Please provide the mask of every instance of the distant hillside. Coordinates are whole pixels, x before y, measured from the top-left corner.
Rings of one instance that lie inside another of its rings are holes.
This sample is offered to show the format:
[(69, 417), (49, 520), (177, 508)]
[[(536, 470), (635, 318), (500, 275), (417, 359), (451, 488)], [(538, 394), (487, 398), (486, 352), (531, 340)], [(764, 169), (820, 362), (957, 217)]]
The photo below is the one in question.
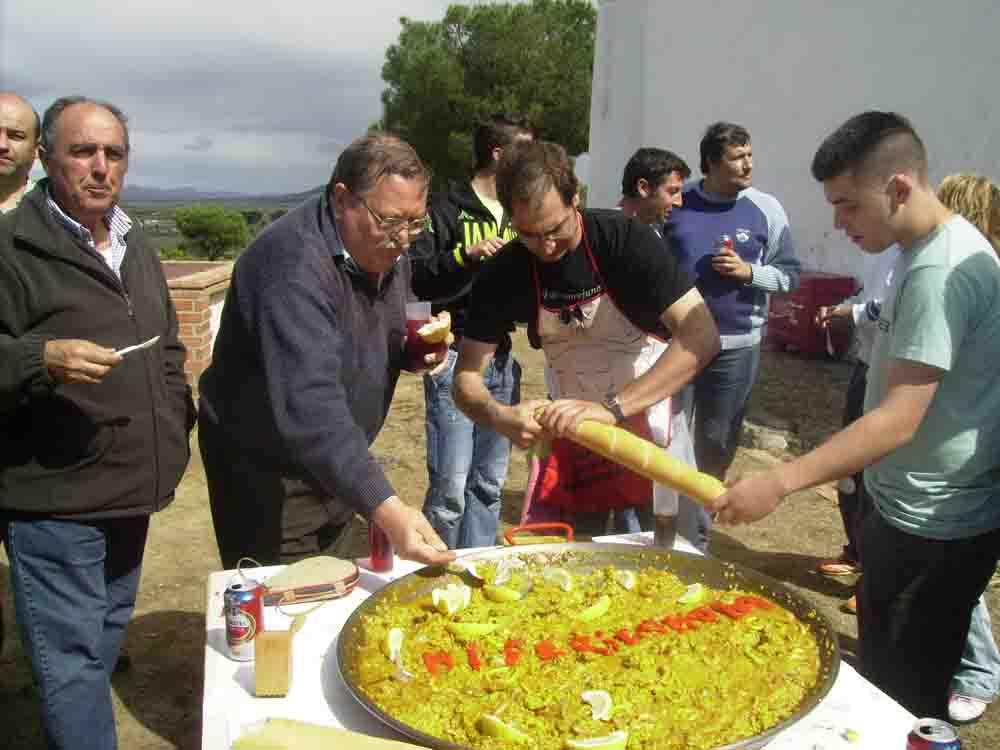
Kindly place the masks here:
[(325, 186), (319, 186), (299, 193), (275, 195), (255, 195), (237, 192), (217, 191), (201, 191), (190, 187), (168, 188), (156, 188), (141, 186), (126, 186), (123, 192), (122, 200), (126, 203), (154, 203), (158, 202), (182, 204), (204, 201), (250, 202), (259, 201), (270, 203), (297, 204), (322, 192)]
[(190, 187), (169, 188), (168, 189), (126, 185), (121, 200), (128, 202), (154, 202), (158, 201), (171, 202), (185, 202), (203, 200), (234, 199), (242, 199), (248, 197), (244, 194), (233, 192), (218, 191), (214, 192), (200, 191)]

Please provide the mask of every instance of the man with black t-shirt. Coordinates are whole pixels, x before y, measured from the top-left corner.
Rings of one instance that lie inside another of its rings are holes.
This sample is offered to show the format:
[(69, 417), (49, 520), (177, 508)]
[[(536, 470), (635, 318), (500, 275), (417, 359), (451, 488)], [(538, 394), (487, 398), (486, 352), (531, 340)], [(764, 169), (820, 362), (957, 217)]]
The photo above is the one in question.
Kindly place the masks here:
[[(469, 298), (469, 317), (456, 368), (454, 396), (457, 404), (473, 421), (490, 426), (524, 448), (549, 435), (556, 437), (534, 502), (553, 509), (554, 515), (571, 521), (581, 534), (603, 533), (609, 508), (618, 510), (648, 504), (657, 489), (645, 480), (563, 440), (584, 419), (623, 425), (663, 445), (667, 439), (671, 412), (662, 402), (689, 382), (719, 351), (719, 333), (704, 301), (651, 228), (616, 211), (578, 209), (577, 180), (564, 150), (554, 143), (538, 142), (522, 146), (503, 160), (497, 178), (498, 196), (519, 237), (479, 275)], [(481, 373), (504, 333), (516, 322), (526, 322), (532, 345), (545, 351), (554, 402), (530, 401), (507, 407), (490, 398)]]

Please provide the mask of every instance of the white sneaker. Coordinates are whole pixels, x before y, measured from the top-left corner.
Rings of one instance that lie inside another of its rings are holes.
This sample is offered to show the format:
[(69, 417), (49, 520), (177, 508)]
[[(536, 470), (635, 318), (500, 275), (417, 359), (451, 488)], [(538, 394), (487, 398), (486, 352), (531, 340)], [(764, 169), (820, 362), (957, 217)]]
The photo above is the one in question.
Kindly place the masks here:
[(950, 720), (956, 724), (969, 724), (978, 721), (985, 711), (987, 707), (988, 703), (976, 698), (955, 693), (950, 696), (948, 704), (948, 712)]

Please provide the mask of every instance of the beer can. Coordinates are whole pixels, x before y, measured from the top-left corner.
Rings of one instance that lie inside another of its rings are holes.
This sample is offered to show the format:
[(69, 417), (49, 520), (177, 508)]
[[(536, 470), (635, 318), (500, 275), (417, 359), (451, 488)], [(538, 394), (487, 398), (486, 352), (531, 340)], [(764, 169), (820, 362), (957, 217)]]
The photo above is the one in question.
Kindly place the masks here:
[(394, 549), (391, 541), (385, 531), (378, 526), (374, 521), (369, 521), (369, 530), (370, 566), (374, 572), (387, 572), (392, 570), (394, 566)]
[(942, 720), (931, 718), (917, 720), (907, 737), (906, 750), (961, 750), (962, 745), (957, 730), (950, 724)]
[(226, 634), (230, 658), (236, 661), (252, 661), (254, 657), (254, 640), (258, 632), (263, 629), (262, 606), (263, 587), (257, 582), (241, 576), (241, 580), (231, 583), (224, 592), (224, 610), (226, 625)]

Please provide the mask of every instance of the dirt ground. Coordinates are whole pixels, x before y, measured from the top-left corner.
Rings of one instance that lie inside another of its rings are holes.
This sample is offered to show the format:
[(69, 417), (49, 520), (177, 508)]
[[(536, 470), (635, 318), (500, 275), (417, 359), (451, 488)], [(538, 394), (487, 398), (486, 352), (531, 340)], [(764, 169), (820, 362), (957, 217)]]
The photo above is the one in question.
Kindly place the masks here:
[[(139, 600), (125, 646), (134, 666), (113, 680), (121, 748), (128, 750), (200, 749), (203, 669), (205, 581), (208, 573), (220, 567), (211, 526), (203, 469), (196, 453), (171, 507), (153, 519)], [(813, 573), (818, 560), (838, 554), (844, 534), (831, 487), (816, 492), (801, 492), (787, 499), (776, 513), (757, 525), (715, 530), (711, 551), (717, 557), (747, 565), (785, 582), (809, 598), (834, 623), (846, 659), (852, 659), (856, 649), (856, 619), (838, 610), (851, 591), (851, 581), (833, 581)], [(798, 453), (825, 437), (839, 424), (849, 364), (772, 352), (764, 354), (761, 375), (753, 394), (751, 417), (783, 426), (788, 436), (788, 453)], [(419, 506), (426, 488), (422, 384), (413, 376), (401, 378), (391, 415), (375, 447), (401, 497)], [(42, 749), (38, 706), (25, 657), (14, 631), (6, 558), (0, 554), (0, 595), (4, 600), (6, 639), (0, 659), (0, 715), (7, 718), (3, 747), (13, 750)], [(1000, 747), (1000, 714), (994, 708), (977, 724), (961, 730), (965, 750), (990, 750)], [(524, 454), (514, 453), (504, 499), (504, 526), (517, 519), (527, 474)], [(524, 368), (523, 398), (544, 396), (539, 353), (530, 351), (521, 335), (516, 347)], [(733, 472), (753, 471), (776, 459), (756, 448), (739, 452)], [(993, 613), (1000, 612), (1000, 589), (990, 589), (986, 595)], [(356, 555), (364, 556), (364, 535), (358, 532)]]

